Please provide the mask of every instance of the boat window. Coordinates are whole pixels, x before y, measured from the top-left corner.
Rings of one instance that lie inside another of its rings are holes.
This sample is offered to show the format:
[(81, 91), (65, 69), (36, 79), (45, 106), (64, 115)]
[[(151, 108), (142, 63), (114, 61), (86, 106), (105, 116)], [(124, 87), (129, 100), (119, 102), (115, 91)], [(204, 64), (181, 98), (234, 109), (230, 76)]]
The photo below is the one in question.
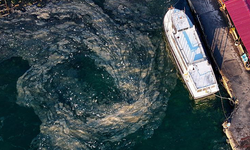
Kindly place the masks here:
[(196, 92), (201, 92), (203, 90), (200, 89)]

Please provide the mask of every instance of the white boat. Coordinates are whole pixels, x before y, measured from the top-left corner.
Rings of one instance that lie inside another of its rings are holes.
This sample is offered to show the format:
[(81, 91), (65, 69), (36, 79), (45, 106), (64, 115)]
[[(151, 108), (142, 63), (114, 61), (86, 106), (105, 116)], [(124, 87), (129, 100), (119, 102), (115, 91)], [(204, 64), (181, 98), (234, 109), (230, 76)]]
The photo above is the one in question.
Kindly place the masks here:
[(218, 86), (212, 67), (208, 61), (198, 35), (197, 34), (195, 27), (192, 23), (188, 16), (186, 15), (184, 11), (173, 8), (170, 8), (166, 14), (164, 18), (164, 27), (165, 33), (170, 45), (172, 53), (178, 67), (180, 73), (190, 92), (194, 99), (199, 99), (211, 95), (219, 90)]

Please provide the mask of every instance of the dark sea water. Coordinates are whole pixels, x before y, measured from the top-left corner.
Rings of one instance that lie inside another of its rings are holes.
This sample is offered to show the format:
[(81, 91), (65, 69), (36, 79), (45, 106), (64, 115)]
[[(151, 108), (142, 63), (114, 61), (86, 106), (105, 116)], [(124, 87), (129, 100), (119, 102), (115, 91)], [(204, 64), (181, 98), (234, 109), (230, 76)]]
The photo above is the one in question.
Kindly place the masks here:
[[(152, 150), (229, 150), (230, 148), (223, 133), (221, 125), (225, 119), (220, 98), (207, 99), (197, 103), (192, 99), (180, 78), (166, 48), (163, 35), (162, 22), (163, 17), (168, 8), (172, 5), (180, 9), (185, 9), (187, 14), (192, 17), (186, 0), (162, 0), (154, 1), (124, 0), (120, 1), (110, 0), (87, 0), (85, 1), (50, 3), (44, 8), (28, 7), (26, 12), (19, 12), (7, 18), (0, 20), (0, 50), (1, 54), (0, 73), (0, 150), (51, 149), (94, 149), (111, 150), (115, 149)], [(230, 109), (228, 102), (223, 101), (227, 116)], [(223, 96), (228, 96), (221, 86), (221, 92)]]
[(20, 58), (15, 57), (5, 61), (0, 64), (0, 88), (1, 86), (0, 95), (0, 150), (24, 149), (29, 147), (32, 140), (39, 132), (39, 126), (41, 122), (37, 116), (31, 108), (20, 107), (20, 106), (16, 104), (16, 99), (17, 95), (16, 86), (17, 79), (30, 67), (27, 61), (25, 61)]

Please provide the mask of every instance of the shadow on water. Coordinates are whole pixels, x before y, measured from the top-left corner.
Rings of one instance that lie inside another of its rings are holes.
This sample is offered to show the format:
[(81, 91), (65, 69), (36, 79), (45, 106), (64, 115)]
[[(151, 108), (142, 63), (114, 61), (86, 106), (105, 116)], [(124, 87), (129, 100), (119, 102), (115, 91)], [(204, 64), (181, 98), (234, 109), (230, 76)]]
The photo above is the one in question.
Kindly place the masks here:
[(22, 107), (16, 104), (16, 95), (17, 97), (16, 85), (17, 79), (26, 72), (29, 68), (28, 62), (16, 57), (2, 62), (0, 65), (0, 150), (19, 150), (28, 149), (30, 144), (32, 140), (39, 132), (39, 126), (41, 123), (38, 117), (34, 113), (33, 109), (29, 108)]
[[(202, 38), (206, 38), (208, 45), (208, 46), (211, 51), (211, 53), (215, 60), (218, 68), (221, 69), (224, 59), (226, 52), (227, 49), (229, 49), (228, 44), (229, 32), (227, 29), (228, 25), (228, 21), (224, 15), (219, 11), (220, 6), (216, 0), (203, 3), (205, 2), (202, 1), (193, 1), (194, 6), (196, 10), (199, 15), (199, 19), (202, 24), (204, 31), (206, 35)], [(210, 23), (213, 22), (212, 24)]]

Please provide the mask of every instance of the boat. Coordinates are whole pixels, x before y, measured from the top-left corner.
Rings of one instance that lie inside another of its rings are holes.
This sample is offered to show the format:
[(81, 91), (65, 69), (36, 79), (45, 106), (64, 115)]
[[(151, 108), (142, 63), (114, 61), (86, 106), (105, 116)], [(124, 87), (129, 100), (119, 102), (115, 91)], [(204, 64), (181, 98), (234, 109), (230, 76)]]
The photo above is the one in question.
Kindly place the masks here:
[(165, 33), (171, 50), (170, 50), (176, 63), (180, 73), (190, 93), (194, 99), (204, 98), (213, 94), (219, 91), (217, 81), (213, 70), (211, 65), (208, 60), (198, 35), (195, 27), (188, 16), (186, 15), (184, 11), (171, 7), (167, 12), (164, 17), (164, 23), (163, 21)]

